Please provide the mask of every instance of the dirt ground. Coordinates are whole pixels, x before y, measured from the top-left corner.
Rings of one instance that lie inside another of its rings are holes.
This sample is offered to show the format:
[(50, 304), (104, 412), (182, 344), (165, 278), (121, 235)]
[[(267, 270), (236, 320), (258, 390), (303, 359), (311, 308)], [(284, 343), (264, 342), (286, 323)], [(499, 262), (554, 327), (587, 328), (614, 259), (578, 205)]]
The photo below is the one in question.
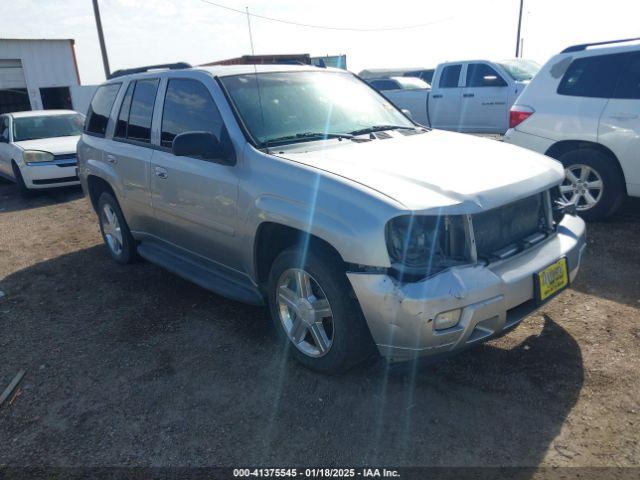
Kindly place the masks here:
[(123, 268), (111, 261), (102, 245), (95, 215), (77, 189), (41, 194), (28, 201), (21, 200), (12, 184), (0, 184), (0, 290), (6, 294), (0, 301), (0, 392), (21, 368), (27, 371), (17, 396), (0, 407), (0, 465), (101, 466), (389, 465), (478, 466), (640, 466), (640, 201), (629, 201), (619, 214), (606, 223), (590, 224), (588, 254), (576, 283), (507, 336), (440, 363), (390, 368), (381, 360), (334, 378), (317, 375), (286, 359), (275, 342), (265, 309), (247, 306), (217, 296), (145, 262)]

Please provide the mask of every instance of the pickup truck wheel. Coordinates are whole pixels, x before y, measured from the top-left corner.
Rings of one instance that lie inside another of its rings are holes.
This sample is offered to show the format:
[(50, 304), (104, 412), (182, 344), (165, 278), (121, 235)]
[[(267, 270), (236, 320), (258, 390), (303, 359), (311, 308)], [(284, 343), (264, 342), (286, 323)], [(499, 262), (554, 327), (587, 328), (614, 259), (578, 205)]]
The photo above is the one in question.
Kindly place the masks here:
[(329, 253), (309, 251), (303, 259), (302, 249), (293, 248), (282, 252), (275, 260), (270, 271), (268, 292), (271, 314), (278, 336), (293, 357), (310, 369), (329, 374), (342, 372), (369, 357), (375, 350), (368, 328), (344, 272), (337, 261)]
[(133, 239), (117, 201), (111, 193), (105, 192), (99, 196), (98, 210), (99, 222), (104, 242), (111, 257), (117, 262), (123, 264), (128, 264), (137, 259), (137, 253), (135, 240)]
[(561, 195), (566, 202), (576, 203), (578, 214), (588, 221), (596, 221), (601, 220), (612, 214), (622, 203), (625, 196), (624, 181), (611, 158), (595, 150), (582, 149), (569, 152), (559, 158), (565, 168), (565, 179), (560, 188)]
[(34, 191), (29, 189), (25, 184), (24, 179), (18, 166), (12, 161), (12, 168), (14, 176), (15, 182), (17, 186), (19, 193), (23, 198), (30, 198), (34, 196)]

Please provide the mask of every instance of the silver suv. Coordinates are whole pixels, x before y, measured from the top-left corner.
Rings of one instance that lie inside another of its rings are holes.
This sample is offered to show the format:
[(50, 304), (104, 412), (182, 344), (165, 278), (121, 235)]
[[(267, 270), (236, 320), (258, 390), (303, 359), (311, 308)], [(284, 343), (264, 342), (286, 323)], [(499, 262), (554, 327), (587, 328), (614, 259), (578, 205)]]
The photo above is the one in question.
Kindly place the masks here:
[(585, 246), (585, 222), (555, 202), (564, 171), (560, 163), (541, 155), (486, 139), (426, 129), (414, 123), (368, 85), (349, 72), (302, 66), (235, 66), (192, 68), (179, 64), (162, 69), (146, 68), (117, 73), (96, 91), (78, 147), (79, 178), (96, 211), (109, 253), (118, 263), (130, 263), (138, 255), (219, 294), (248, 303), (268, 305), (280, 339), (303, 365), (324, 372), (342, 371), (377, 352), (395, 361), (454, 352), (504, 333), (575, 279)]

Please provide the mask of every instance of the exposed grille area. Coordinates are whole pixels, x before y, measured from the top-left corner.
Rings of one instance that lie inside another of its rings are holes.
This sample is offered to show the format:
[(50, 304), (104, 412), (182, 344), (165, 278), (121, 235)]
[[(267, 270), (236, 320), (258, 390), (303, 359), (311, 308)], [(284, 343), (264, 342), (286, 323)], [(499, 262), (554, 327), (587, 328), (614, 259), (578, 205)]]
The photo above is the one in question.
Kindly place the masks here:
[(545, 239), (551, 231), (546, 210), (548, 206), (545, 200), (545, 193), (541, 193), (479, 214), (472, 215), (473, 228), (478, 258), (482, 260), (493, 261), (505, 258), (520, 252)]

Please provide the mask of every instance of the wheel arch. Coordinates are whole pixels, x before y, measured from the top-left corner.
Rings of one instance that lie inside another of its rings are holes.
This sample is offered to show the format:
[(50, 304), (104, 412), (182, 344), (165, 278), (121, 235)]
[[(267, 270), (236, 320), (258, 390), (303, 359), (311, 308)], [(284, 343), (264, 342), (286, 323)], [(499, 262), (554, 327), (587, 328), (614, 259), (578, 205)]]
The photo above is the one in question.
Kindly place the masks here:
[(255, 235), (254, 246), (254, 270), (256, 283), (261, 286), (266, 285), (272, 263), (281, 252), (295, 245), (307, 245), (307, 249), (321, 249), (331, 255), (344, 266), (345, 262), (338, 250), (325, 240), (315, 235), (296, 228), (275, 222), (267, 221), (259, 225)]
[(582, 150), (591, 150), (596, 151), (610, 158), (617, 170), (623, 182), (624, 192), (626, 195), (626, 180), (624, 174), (624, 172), (618, 159), (614, 152), (602, 144), (595, 142), (579, 140), (565, 140), (553, 144), (544, 154), (557, 160), (558, 160), (565, 154), (573, 151)]
[(99, 199), (102, 193), (106, 192), (110, 193), (117, 199), (115, 192), (111, 185), (107, 181), (100, 177), (96, 175), (91, 174), (87, 176), (87, 187), (90, 200), (95, 212), (99, 211), (98, 210), (98, 205)]

